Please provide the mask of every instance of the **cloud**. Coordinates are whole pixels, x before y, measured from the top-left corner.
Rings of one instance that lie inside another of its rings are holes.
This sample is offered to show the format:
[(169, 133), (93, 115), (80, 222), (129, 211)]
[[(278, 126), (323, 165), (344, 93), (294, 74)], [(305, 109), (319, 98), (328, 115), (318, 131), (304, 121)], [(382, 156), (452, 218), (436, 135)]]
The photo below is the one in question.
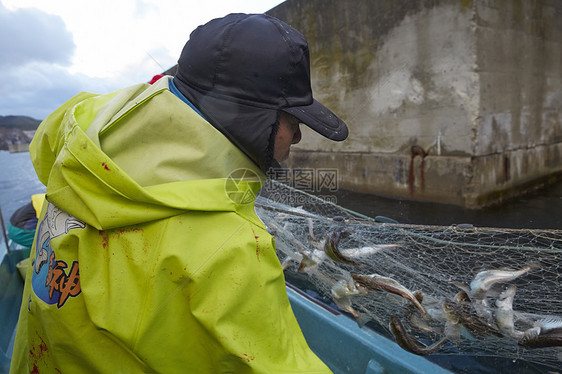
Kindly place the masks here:
[[(104, 94), (123, 87), (148, 81), (155, 75), (173, 66), (193, 29), (211, 19), (235, 11), (254, 11), (267, 8), (268, 4), (278, 4), (279, 0), (247, 0), (240, 2), (213, 0), (199, 3), (194, 10), (192, 2), (178, 2), (174, 0), (130, 0), (124, 1), (99, 0), (86, 3), (70, 0), (47, 1), (41, 0), (0, 0), (0, 115), (26, 115), (39, 119), (43, 119), (67, 100), (82, 91)], [(33, 6), (36, 8), (25, 8), (21, 6)]]
[(33, 8), (24, 8), (13, 11), (8, 10), (0, 3), (0, 48), (0, 68), (7, 68), (33, 62), (45, 62), (69, 65), (74, 52), (75, 46), (72, 35), (67, 29), (62, 19), (58, 16), (48, 14)]
[(43, 119), (72, 96), (82, 91), (105, 93), (119, 88), (117, 84), (75, 73), (69, 72), (67, 68), (70, 64), (76, 48), (72, 35), (61, 18), (33, 8), (23, 8), (13, 11), (7, 9), (0, 3), (0, 52), (0, 115), (26, 115), (38, 119)]
[(160, 14), (160, 8), (156, 4), (141, 0), (136, 0), (134, 4), (134, 9), (133, 13), (136, 18), (151, 18), (156, 14)]
[(95, 79), (82, 74), (71, 74), (63, 66), (42, 62), (32, 62), (20, 67), (13, 68), (8, 72), (3, 72), (3, 79), (0, 83), (0, 115), (25, 115), (42, 120), (66, 101), (81, 91), (88, 91), (102, 94), (121, 88), (121, 82), (113, 82), (109, 80)]

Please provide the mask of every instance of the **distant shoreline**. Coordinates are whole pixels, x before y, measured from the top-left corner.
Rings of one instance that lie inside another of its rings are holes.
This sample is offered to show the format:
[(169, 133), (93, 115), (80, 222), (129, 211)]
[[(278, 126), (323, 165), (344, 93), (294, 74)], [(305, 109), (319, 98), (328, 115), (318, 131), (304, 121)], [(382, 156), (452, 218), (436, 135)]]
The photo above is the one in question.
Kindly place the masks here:
[(28, 150), (28, 147), (35, 133), (35, 130), (23, 130), (16, 128), (12, 128), (0, 127), (0, 150), (7, 150), (11, 152), (19, 152)]

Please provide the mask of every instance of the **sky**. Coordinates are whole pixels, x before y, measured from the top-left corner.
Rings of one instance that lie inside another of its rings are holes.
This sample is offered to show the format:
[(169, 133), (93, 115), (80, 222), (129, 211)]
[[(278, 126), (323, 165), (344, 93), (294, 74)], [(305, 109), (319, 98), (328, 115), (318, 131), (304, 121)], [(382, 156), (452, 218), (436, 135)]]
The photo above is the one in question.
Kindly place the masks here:
[(0, 0), (0, 115), (23, 115), (42, 120), (75, 94), (86, 91), (102, 94), (141, 82), (147, 82), (155, 75), (175, 65), (189, 34), (198, 26), (212, 19), (234, 12), (263, 13), (284, 1), (277, 0), (89, 0)]

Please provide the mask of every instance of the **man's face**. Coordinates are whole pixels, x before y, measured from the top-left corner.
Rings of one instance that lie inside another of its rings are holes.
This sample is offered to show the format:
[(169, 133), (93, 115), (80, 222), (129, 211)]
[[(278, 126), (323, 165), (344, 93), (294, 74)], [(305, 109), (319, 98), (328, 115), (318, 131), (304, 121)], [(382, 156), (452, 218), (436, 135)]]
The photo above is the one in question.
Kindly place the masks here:
[(277, 162), (281, 162), (287, 160), (290, 150), (291, 144), (297, 144), (301, 139), (302, 135), (299, 126), (299, 121), (294, 117), (282, 112), (280, 118), (279, 128), (275, 138), (274, 151), (274, 157)]

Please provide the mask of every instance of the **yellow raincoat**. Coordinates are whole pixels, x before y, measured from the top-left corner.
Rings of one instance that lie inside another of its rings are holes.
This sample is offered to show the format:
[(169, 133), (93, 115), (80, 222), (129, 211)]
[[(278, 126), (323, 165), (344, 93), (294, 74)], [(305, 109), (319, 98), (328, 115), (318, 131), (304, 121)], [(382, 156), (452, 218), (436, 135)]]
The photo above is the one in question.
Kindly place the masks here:
[(30, 147), (33, 163), (40, 180), (47, 185), (47, 194), (31, 255), (10, 373), (325, 373), (329, 371), (307, 346), (292, 311), (287, 297), (282, 270), (274, 250), (274, 242), (254, 212), (254, 199), (262, 184), (263, 173), (218, 131), (169, 91), (167, 76), (153, 85), (141, 84), (106, 95), (80, 94), (67, 102), (42, 123)]

